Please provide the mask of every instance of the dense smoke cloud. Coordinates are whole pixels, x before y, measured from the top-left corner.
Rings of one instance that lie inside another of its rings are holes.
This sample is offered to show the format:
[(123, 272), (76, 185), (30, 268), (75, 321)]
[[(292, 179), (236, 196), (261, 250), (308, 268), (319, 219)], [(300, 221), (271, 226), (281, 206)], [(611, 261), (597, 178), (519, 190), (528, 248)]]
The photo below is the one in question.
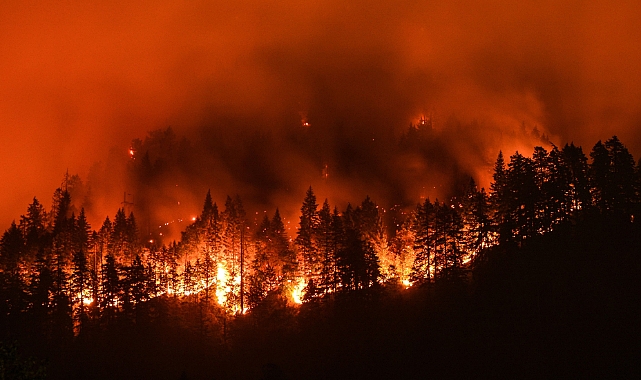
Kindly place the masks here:
[[(148, 131), (172, 126), (178, 142), (184, 134), (191, 144), (192, 168), (177, 163), (154, 183), (161, 213), (172, 214), (170, 204), (180, 198), (186, 214), (197, 211), (209, 187), (220, 204), (226, 194), (238, 193), (252, 206), (288, 208), (291, 216), (311, 183), (320, 195), (343, 207), (347, 201), (359, 202), (367, 193), (381, 202), (413, 201), (422, 196), (444, 197), (457, 186), (454, 177), (471, 175), (487, 185), (491, 163), (499, 149), (528, 151), (540, 141), (529, 133), (535, 127), (559, 145), (572, 140), (588, 151), (594, 142), (617, 134), (638, 158), (641, 146), (641, 7), (637, 2), (549, 1), (507, 2), (491, 1), (417, 2), (328, 1), (146, 2), (4, 2), (0, 14), (0, 134), (2, 159), (0, 197), (3, 207), (0, 221), (4, 226), (24, 212), (34, 194), (45, 203), (67, 169), (92, 183), (94, 219), (115, 213), (126, 192), (138, 187), (127, 176), (127, 149), (134, 138), (144, 139)], [(396, 143), (411, 122), (417, 124), (422, 114), (432, 118), (441, 146), (423, 154), (386, 147)], [(328, 164), (329, 180), (321, 180), (323, 167)]]

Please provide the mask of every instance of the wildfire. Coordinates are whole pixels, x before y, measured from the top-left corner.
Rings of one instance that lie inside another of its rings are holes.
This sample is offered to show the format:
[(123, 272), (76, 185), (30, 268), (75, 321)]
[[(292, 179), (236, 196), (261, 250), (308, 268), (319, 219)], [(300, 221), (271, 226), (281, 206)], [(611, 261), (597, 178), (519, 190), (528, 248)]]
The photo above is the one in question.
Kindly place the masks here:
[(305, 280), (302, 278), (300, 278), (294, 287), (292, 291), (292, 298), (295, 304), (302, 304), (303, 300), (304, 293), (303, 291), (305, 287)]
[(94, 300), (91, 294), (90, 290), (86, 289), (81, 293), (79, 293), (75, 296), (77, 300), (82, 302), (83, 305), (88, 306), (92, 304), (93, 304)]
[(224, 304), (227, 298), (227, 294), (230, 289), (226, 284), (228, 276), (228, 272), (222, 263), (218, 263), (217, 272), (217, 277), (216, 294), (217, 300), (220, 305)]

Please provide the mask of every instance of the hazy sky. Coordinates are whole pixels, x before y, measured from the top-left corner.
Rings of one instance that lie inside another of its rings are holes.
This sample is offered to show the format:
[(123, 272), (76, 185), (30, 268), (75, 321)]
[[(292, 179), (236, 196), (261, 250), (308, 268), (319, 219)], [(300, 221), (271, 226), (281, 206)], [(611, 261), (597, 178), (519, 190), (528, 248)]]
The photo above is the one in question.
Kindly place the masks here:
[(369, 127), (376, 136), (394, 135), (424, 114), (433, 113), (443, 121), (453, 114), (467, 122), (475, 118), (488, 128), (517, 129), (522, 122), (548, 133), (555, 143), (577, 142), (588, 152), (596, 141), (617, 134), (638, 160), (641, 153), (641, 5), (638, 1), (335, 1), (92, 1), (0, 1), (0, 227), (19, 217), (34, 195), (47, 203), (66, 170), (85, 175), (92, 163), (105, 160), (111, 147), (127, 149), (132, 138), (143, 138), (149, 130), (171, 126), (194, 141), (211, 129), (246, 128), (246, 120), (256, 118), (253, 128), (278, 135), (287, 121), (308, 118), (314, 127), (366, 136)]

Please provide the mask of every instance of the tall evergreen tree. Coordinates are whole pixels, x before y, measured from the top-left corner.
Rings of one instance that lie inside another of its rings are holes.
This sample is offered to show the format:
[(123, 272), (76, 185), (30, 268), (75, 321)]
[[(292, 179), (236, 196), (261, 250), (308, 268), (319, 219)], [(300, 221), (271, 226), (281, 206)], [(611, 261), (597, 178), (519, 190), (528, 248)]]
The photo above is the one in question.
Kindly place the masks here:
[(102, 272), (101, 276), (102, 280), (101, 287), (101, 294), (100, 298), (103, 314), (109, 322), (114, 318), (121, 302), (121, 286), (118, 266), (112, 253), (108, 253), (105, 258), (101, 271)]
[(0, 311), (2, 316), (10, 315), (15, 316), (25, 309), (26, 288), (24, 280), (21, 275), (22, 259), (25, 248), (25, 240), (22, 233), (14, 221), (8, 230), (4, 232), (0, 241)]
[(336, 267), (336, 253), (335, 249), (336, 245), (334, 241), (335, 235), (332, 227), (333, 221), (330, 207), (326, 198), (319, 213), (319, 223), (317, 229), (318, 245), (318, 249), (321, 256), (321, 271), (318, 283), (316, 289), (320, 294), (324, 294), (335, 289), (335, 282), (337, 281), (335, 269)]
[(87, 304), (91, 301), (90, 290), (91, 282), (90, 271), (88, 265), (88, 261), (84, 251), (79, 250), (74, 253), (73, 258), (71, 280), (72, 308), (74, 312), (74, 318), (75, 324), (80, 329), (86, 322), (88, 316), (87, 313)]
[(635, 173), (635, 162), (632, 155), (616, 136), (614, 136), (606, 141), (605, 145), (608, 151), (611, 165), (610, 166), (609, 177), (607, 186), (612, 188), (611, 203), (614, 212), (626, 215), (630, 214), (636, 199), (635, 192), (636, 188)]
[(463, 202), (463, 222), (465, 227), (464, 242), (466, 251), (472, 255), (476, 255), (486, 248), (492, 245), (494, 238), (492, 231), (491, 217), (489, 213), (490, 207), (489, 200), (483, 188), (479, 190), (476, 185), (475, 181), (471, 178), (470, 183)]
[(33, 326), (36, 331), (48, 337), (50, 335), (47, 329), (49, 322), (49, 309), (50, 311), (53, 292), (53, 279), (49, 262), (45, 256), (43, 250), (39, 250), (36, 255), (36, 259), (31, 271), (31, 277), (29, 287), (29, 293), (28, 298), (34, 323)]
[(507, 222), (514, 242), (520, 242), (532, 236), (536, 233), (536, 200), (540, 198), (539, 190), (536, 184), (536, 176), (532, 159), (525, 157), (517, 152), (511, 157), (507, 173), (506, 201), (509, 218)]
[(589, 173), (589, 167), (587, 158), (583, 152), (581, 147), (577, 147), (572, 143), (566, 144), (562, 150), (563, 161), (569, 172), (570, 177), (569, 192), (570, 209), (572, 213), (589, 208), (592, 204), (592, 200), (590, 192)]
[(281, 279), (281, 284), (293, 280), (297, 269), (296, 253), (291, 249), (289, 238), (278, 208), (277, 208), (269, 224), (269, 237), (271, 248), (275, 253), (275, 255), (278, 259), (277, 264), (275, 268), (277, 277)]
[(26, 249), (26, 255), (28, 259), (34, 258), (38, 251), (45, 246), (47, 217), (45, 208), (40, 203), (35, 196), (32, 203), (28, 207), (26, 215), (21, 217), (20, 227), (24, 234)]
[(371, 288), (377, 284), (380, 276), (380, 269), (378, 259), (372, 246), (369, 242), (363, 240), (360, 233), (356, 230), (348, 227), (345, 231), (345, 246), (337, 253), (337, 268), (338, 274), (341, 280), (341, 289), (345, 291), (352, 291)]
[(412, 228), (414, 235), (413, 249), (415, 253), (415, 257), (410, 278), (412, 282), (430, 282), (433, 277), (434, 255), (436, 238), (435, 233), (435, 208), (428, 197), (422, 205), (418, 204), (414, 215)]
[(494, 229), (498, 237), (499, 243), (504, 243), (512, 240), (512, 226), (513, 222), (510, 214), (509, 209), (507, 189), (507, 172), (502, 151), (500, 151), (494, 166), (493, 179), (490, 188), (490, 203), (492, 207), (493, 215), (492, 219), (494, 223)]
[(298, 247), (302, 260), (302, 268), (304, 276), (308, 278), (316, 278), (319, 276), (321, 267), (321, 259), (318, 254), (317, 244), (315, 236), (319, 220), (317, 208), (316, 198), (310, 185), (307, 191), (301, 209), (300, 221), (296, 239), (295, 241)]

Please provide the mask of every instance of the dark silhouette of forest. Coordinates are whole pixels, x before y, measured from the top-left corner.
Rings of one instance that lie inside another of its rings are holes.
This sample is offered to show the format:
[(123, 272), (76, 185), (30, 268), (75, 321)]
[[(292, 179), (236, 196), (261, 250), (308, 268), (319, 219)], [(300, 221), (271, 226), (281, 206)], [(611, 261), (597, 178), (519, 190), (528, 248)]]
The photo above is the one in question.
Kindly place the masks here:
[(588, 156), (576, 145), (537, 147), (530, 158), (517, 152), (507, 159), (499, 152), (490, 189), (479, 189), (472, 179), (466, 189), (447, 201), (426, 199), (390, 224), (388, 215), (399, 210), (385, 210), (368, 197), (358, 205), (339, 210), (326, 200), (320, 205), (311, 186), (304, 195), (297, 232), (289, 237), (278, 208), (256, 227), (250, 225), (240, 197), (228, 197), (220, 209), (208, 192), (200, 215), (183, 231), (181, 241), (166, 245), (142, 239), (134, 214), (123, 208), (97, 228), (90, 226), (83, 209), (75, 210), (65, 181), (54, 193), (52, 209), (46, 210), (35, 197), (20, 220), (11, 224), (0, 239), (0, 375), (4, 378), (104, 379), (123, 378), (196, 379), (241, 378), (283, 379), (314, 378), (545, 377), (636, 377), (639, 373), (639, 297), (641, 266), (641, 167), (616, 136), (594, 145)]

